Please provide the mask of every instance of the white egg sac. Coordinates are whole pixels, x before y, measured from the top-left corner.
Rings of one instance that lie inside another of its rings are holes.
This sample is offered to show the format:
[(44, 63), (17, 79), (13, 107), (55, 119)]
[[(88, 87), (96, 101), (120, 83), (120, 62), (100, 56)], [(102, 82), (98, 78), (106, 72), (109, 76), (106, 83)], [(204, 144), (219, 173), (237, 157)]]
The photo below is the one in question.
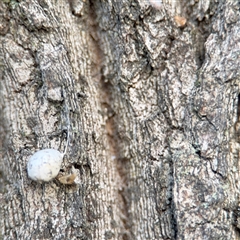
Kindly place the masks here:
[(27, 167), (28, 175), (30, 179), (37, 181), (43, 181), (47, 182), (51, 180), (57, 176), (61, 167), (61, 166), (63, 159), (64, 154), (60, 153), (58, 150), (52, 149), (44, 149), (39, 151), (38, 151), (31, 156), (28, 162)]

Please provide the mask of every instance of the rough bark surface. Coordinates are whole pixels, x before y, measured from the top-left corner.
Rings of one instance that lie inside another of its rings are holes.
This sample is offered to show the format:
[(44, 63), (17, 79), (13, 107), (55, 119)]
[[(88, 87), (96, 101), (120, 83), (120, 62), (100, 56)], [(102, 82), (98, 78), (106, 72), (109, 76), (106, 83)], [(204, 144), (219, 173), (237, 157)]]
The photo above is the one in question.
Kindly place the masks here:
[[(133, 1), (29, 0), (16, 2), (12, 1), (0, 1), (1, 76), (0, 89), (0, 144), (1, 170), (0, 175), (1, 225), (2, 239), (178, 239), (240, 239), (239, 183), (240, 117), (240, 6), (237, 1), (158, 1)], [(70, 133), (70, 144), (61, 170), (64, 174), (73, 165), (77, 172), (77, 184), (66, 186), (55, 180), (48, 183), (36, 183), (27, 178), (26, 165), (29, 158), (38, 149), (53, 148), (64, 151), (68, 128)]]

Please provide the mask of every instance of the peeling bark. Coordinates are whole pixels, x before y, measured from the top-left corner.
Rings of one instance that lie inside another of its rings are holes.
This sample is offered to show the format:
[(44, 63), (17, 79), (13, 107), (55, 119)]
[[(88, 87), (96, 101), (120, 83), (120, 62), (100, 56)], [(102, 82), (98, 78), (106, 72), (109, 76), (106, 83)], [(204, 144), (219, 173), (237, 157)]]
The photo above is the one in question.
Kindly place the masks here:
[[(19, 2), (11, 1), (0, 1), (1, 22), (0, 29), (1, 46), (0, 119), (0, 154), (2, 167), (0, 172), (1, 225), (2, 239), (230, 239), (240, 239), (239, 186), (240, 76), (239, 72), (240, 34), (239, 4), (235, 1), (220, 2), (212, 0), (206, 1), (131, 1), (28, 0)], [(33, 182), (27, 177), (26, 167), (29, 157), (39, 149), (53, 148), (63, 152), (66, 144), (68, 128), (70, 135), (70, 142), (60, 173), (67, 173), (71, 166), (75, 167), (77, 174), (76, 185), (63, 185), (56, 179), (48, 183)]]

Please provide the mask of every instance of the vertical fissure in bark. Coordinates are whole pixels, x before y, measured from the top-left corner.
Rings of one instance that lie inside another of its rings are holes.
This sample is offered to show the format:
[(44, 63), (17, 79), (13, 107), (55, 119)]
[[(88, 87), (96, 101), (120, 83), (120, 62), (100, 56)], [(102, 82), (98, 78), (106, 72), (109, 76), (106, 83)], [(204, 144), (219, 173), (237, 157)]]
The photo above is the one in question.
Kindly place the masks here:
[[(99, 66), (98, 65), (99, 73), (98, 71), (100, 81), (99, 96), (99, 100), (102, 111), (105, 115), (105, 127), (107, 139), (107, 143), (106, 150), (107, 158), (111, 160), (113, 164), (114, 169), (110, 169), (115, 175), (113, 181), (114, 181), (113, 185), (116, 186), (115, 191), (116, 196), (117, 196), (115, 204), (116, 204), (118, 216), (122, 223), (118, 223), (117, 230), (120, 234), (118, 238), (124, 240), (131, 239), (130, 226), (128, 210), (128, 202), (126, 194), (127, 174), (124, 165), (128, 160), (120, 159), (119, 149), (118, 145), (119, 141), (118, 136), (116, 129), (116, 113), (112, 106), (114, 87), (111, 82), (111, 79), (106, 78), (104, 75), (104, 55), (101, 46), (104, 43), (101, 39), (99, 27), (96, 21), (97, 17), (96, 15), (94, 3), (90, 2), (90, 7), (91, 9), (89, 17), (92, 24), (92, 28), (91, 33), (93, 37), (93, 41), (95, 44), (95, 49)], [(104, 237), (109, 237), (108, 234)]]
[(240, 94), (238, 94), (238, 98), (237, 107), (237, 121), (240, 122)]
[[(169, 178), (170, 178), (169, 183), (169, 190), (168, 190), (170, 195), (169, 199), (170, 203), (170, 215), (172, 231), (172, 236), (171, 236), (174, 240), (177, 239), (178, 229), (176, 213), (175, 202), (173, 191), (174, 185), (174, 165), (173, 158), (171, 150), (170, 151), (169, 163), (170, 167)], [(169, 145), (169, 149), (171, 149), (170, 147), (170, 143)]]

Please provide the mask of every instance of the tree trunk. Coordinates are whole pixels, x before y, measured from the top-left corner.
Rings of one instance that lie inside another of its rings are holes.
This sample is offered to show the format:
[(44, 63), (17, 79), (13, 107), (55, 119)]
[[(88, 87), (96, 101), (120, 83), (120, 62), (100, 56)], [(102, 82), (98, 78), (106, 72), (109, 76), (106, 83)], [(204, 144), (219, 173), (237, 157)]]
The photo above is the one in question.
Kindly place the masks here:
[[(32, 0), (20, 1), (0, 1), (1, 74), (0, 91), (0, 149), (1, 164), (0, 181), (1, 219), (2, 239), (150, 239), (240, 239), (239, 183), (240, 115), (240, 46), (240, 24), (239, 3), (235, 1), (166, 1), (135, 1)], [(64, 185), (56, 179), (46, 183), (31, 181), (26, 170), (28, 161), (32, 154), (41, 149), (52, 148), (64, 152), (69, 131), (69, 146), (60, 171), (64, 176), (72, 167), (77, 175), (74, 184)]]

